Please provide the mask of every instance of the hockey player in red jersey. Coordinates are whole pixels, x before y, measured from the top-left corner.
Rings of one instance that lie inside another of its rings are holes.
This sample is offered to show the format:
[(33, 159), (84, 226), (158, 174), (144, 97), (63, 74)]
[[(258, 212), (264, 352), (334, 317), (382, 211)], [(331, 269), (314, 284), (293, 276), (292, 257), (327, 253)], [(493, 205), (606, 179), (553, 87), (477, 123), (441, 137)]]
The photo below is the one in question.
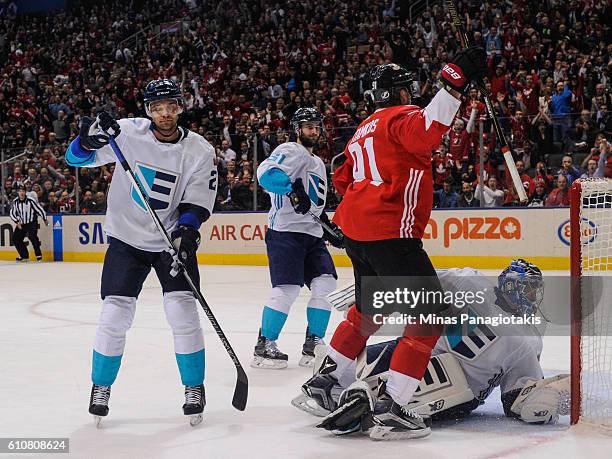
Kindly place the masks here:
[[(409, 280), (422, 275), (430, 290), (441, 290), (434, 268), (423, 248), (421, 239), (430, 216), (433, 198), (433, 182), (431, 166), (431, 152), (440, 144), (443, 134), (447, 132), (461, 105), (461, 97), (470, 82), (486, 74), (486, 57), (482, 48), (468, 48), (457, 53), (454, 61), (443, 67), (440, 78), (441, 88), (424, 109), (410, 104), (414, 74), (395, 64), (379, 65), (372, 69), (370, 76), (372, 88), (364, 94), (368, 105), (375, 110), (359, 127), (345, 148), (346, 162), (334, 173), (334, 186), (344, 197), (335, 214), (334, 220), (346, 235), (346, 249), (354, 268), (357, 302), (334, 333), (319, 372), (302, 386), (302, 391), (324, 407), (335, 408), (330, 391), (337, 379), (364, 348), (368, 339), (380, 326), (374, 322), (372, 314), (365, 313), (371, 305), (361, 305), (362, 276), (370, 276), (385, 282), (386, 276), (400, 276)], [(428, 422), (415, 412), (406, 408), (424, 373), (441, 330), (439, 326), (412, 326), (408, 325), (392, 356), (385, 397), (379, 398), (373, 411), (373, 426), (369, 435), (374, 440), (423, 437), (430, 433)]]

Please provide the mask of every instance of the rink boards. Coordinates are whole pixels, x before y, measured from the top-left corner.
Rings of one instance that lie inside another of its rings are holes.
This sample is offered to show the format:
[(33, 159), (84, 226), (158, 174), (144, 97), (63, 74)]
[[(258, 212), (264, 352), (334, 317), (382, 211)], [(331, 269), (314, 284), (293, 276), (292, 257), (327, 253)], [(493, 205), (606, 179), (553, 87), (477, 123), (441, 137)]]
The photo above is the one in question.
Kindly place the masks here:
[[(502, 268), (511, 258), (522, 257), (537, 263), (542, 269), (564, 270), (569, 268), (569, 208), (501, 208), (497, 209), (475, 209), (433, 210), (424, 238), (424, 245), (437, 268), (468, 266), (485, 269)], [(198, 262), (209, 264), (266, 265), (265, 234), (267, 227), (267, 214), (263, 212), (235, 213), (216, 213), (201, 227), (202, 241), (198, 254)], [(43, 245), (44, 258), (49, 261), (102, 262), (107, 244), (107, 239), (103, 229), (104, 215), (53, 215), (50, 227), (41, 226), (39, 236)], [(16, 255), (12, 239), (14, 226), (8, 217), (0, 217), (0, 259), (13, 261)], [(350, 266), (350, 262), (344, 251), (329, 247), (337, 266)], [(597, 240), (598, 222), (589, 222), (591, 243)], [(373, 220), (363, 224), (377, 225), (377, 221)]]

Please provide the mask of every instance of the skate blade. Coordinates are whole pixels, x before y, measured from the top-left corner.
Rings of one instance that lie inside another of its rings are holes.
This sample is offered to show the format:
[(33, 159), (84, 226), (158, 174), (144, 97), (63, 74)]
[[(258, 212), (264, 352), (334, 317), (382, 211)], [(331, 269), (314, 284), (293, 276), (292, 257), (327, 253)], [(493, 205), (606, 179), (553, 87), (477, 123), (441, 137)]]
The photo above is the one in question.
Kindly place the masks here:
[(369, 435), (371, 439), (376, 441), (391, 440), (413, 439), (426, 437), (431, 434), (431, 429), (428, 427), (424, 429), (412, 430), (394, 430), (394, 427), (377, 425), (371, 429)]
[(351, 434), (360, 433), (362, 433), (361, 424), (357, 421), (356, 420), (355, 424), (350, 427), (346, 428), (342, 430), (336, 429), (331, 430), (330, 432), (335, 435), (338, 436), (343, 436)]
[(193, 427), (198, 425), (202, 422), (203, 418), (203, 414), (201, 413), (200, 413), (193, 415), (189, 415), (189, 421), (191, 426)]
[(97, 429), (102, 427), (103, 416), (93, 415), (94, 423)]
[(313, 399), (306, 395), (300, 394), (291, 400), (292, 405), (300, 410), (312, 415), (319, 417), (324, 417), (328, 415), (330, 411), (323, 408), (316, 403)]
[(270, 369), (282, 369), (287, 368), (289, 362), (282, 360), (275, 360), (267, 359), (259, 357), (255, 357), (251, 363), (251, 368)]
[(313, 366), (315, 357), (313, 356), (306, 355), (302, 355), (302, 356), (298, 364), (299, 364), (300, 367), (311, 367)]

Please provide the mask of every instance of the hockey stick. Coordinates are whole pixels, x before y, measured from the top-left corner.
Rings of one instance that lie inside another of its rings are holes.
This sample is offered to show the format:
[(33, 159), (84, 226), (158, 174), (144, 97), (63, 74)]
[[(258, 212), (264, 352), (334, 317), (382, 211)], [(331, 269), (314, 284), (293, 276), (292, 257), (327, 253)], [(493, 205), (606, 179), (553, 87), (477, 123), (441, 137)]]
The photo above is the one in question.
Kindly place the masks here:
[(315, 222), (319, 223), (324, 231), (325, 231), (332, 236), (338, 238), (338, 236), (335, 230), (322, 220), (319, 216), (315, 215), (312, 211), (309, 210), (308, 213)]
[[(509, 144), (502, 130), (496, 115), (494, 111), (489, 92), (485, 87), (482, 81), (478, 81), (477, 86), (483, 97), (487, 111), (501, 144), (501, 149), (515, 189), (521, 203), (525, 203), (528, 199), (513, 158)], [(460, 18), (455, 4), (453, 0), (446, 0), (446, 4), (448, 8), (453, 24), (459, 33), (461, 41), (462, 48), (469, 47), (469, 40)]]
[[(333, 237), (337, 239), (339, 238), (337, 232), (330, 226), (326, 223), (318, 216), (311, 211), (309, 209), (307, 212), (311, 217), (314, 221), (321, 225), (322, 229)], [(297, 205), (297, 199), (293, 200), (291, 196), (291, 192), (286, 195), (292, 203), (293, 205), (294, 201)]]
[(109, 144), (113, 150), (119, 162), (128, 176), (139, 197), (142, 201), (169, 249), (170, 253), (176, 261), (179, 269), (182, 273), (191, 290), (201, 306), (233, 362), (237, 371), (237, 380), (232, 401), (232, 405), (237, 409), (241, 411), (245, 409), (248, 396), (248, 378), (237, 356), (206, 301), (198, 289), (189, 275), (184, 264), (176, 255), (176, 251), (168, 234), (157, 214), (150, 204), (145, 191), (141, 183), (137, 180), (135, 175), (129, 164), (122, 153), (113, 136), (109, 134)]

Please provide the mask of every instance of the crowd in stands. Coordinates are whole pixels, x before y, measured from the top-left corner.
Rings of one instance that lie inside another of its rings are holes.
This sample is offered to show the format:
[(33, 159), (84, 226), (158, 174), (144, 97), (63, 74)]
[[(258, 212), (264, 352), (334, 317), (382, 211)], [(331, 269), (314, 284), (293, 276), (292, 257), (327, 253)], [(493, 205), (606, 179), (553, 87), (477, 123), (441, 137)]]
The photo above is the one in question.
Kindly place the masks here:
[[(1, 190), (9, 200), (22, 182), (49, 212), (99, 213), (105, 210), (106, 195), (115, 166), (75, 170), (63, 161), (67, 144), (77, 136), (80, 119), (104, 109), (117, 118), (144, 116), (142, 99), (145, 83), (158, 77), (175, 78), (183, 85), (186, 109), (180, 123), (206, 137), (216, 149), (220, 178), (216, 210), (253, 210), (253, 196), (257, 194), (257, 209), (265, 209), (270, 199), (254, 182), (254, 168), (280, 143), (290, 139), (288, 121), (299, 106), (315, 106), (325, 115), (325, 132), (315, 151), (332, 168), (332, 158), (341, 153), (359, 123), (368, 116), (362, 98), (371, 66), (394, 61), (416, 72), (422, 89), (418, 104), (424, 107), (437, 91), (436, 80), (441, 67), (461, 47), (443, 2), (429, 2), (430, 6), (410, 12), (410, 3), (396, 0), (344, 1), (290, 0), (286, 1), (188, 0), (72, 0), (68, 9), (50, 14), (22, 14), (7, 0), (0, 1), (0, 146), (6, 157), (21, 155), (6, 165)], [(532, 205), (568, 205), (568, 187), (579, 176), (612, 176), (612, 155), (606, 139), (611, 139), (611, 52), (608, 2), (590, 0), (500, 1), (457, 1), (470, 40), (486, 49), (489, 60), (489, 76), (486, 82)], [(506, 175), (499, 144), (485, 111), (481, 93), (472, 88), (442, 144), (432, 154), (436, 207), (491, 207), (517, 204), (516, 194)], [(331, 208), (341, 199), (330, 190), (329, 204)], [(484, 167), (484, 183), (479, 183), (481, 156)]]

